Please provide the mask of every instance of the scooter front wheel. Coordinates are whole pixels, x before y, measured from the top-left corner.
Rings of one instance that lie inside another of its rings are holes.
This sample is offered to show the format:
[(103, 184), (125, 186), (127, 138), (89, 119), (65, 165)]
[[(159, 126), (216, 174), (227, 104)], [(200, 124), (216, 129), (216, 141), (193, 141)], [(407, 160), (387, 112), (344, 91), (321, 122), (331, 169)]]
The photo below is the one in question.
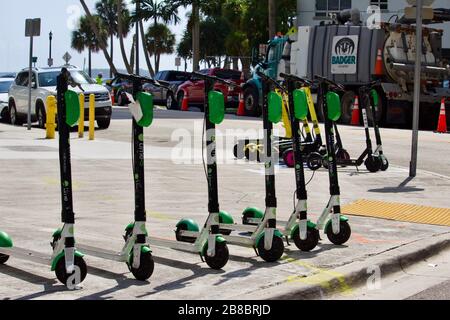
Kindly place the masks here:
[(8, 255), (0, 254), (0, 264), (4, 264), (9, 260), (9, 256)]
[(149, 279), (152, 275), (154, 270), (154, 261), (151, 253), (149, 252), (145, 252), (147, 253), (141, 253), (140, 258), (140, 265), (138, 269), (133, 268), (132, 263), (133, 263), (131, 258), (129, 269), (135, 278), (140, 281), (145, 281)]
[(304, 252), (308, 252), (313, 250), (318, 244), (320, 239), (320, 235), (318, 230), (316, 228), (312, 228), (308, 227), (307, 230), (307, 238), (303, 241), (300, 237), (300, 231), (299, 229), (294, 233), (293, 238), (294, 242), (298, 249)]
[(216, 270), (220, 270), (228, 263), (229, 257), (229, 252), (227, 244), (224, 242), (216, 242), (215, 249), (215, 254), (212, 258), (206, 254), (204, 256), (205, 261), (210, 268)]
[(59, 259), (56, 265), (55, 272), (57, 279), (63, 284), (67, 286), (69, 285), (68, 281), (74, 276), (76, 272), (80, 272), (78, 276), (73, 279), (80, 282), (78, 283), (73, 283), (73, 285), (77, 285), (83, 282), (87, 275), (87, 265), (82, 257), (75, 256), (74, 266), (79, 270), (76, 270), (69, 275), (66, 270), (65, 260), (64, 256)]
[(329, 223), (325, 232), (326, 233), (328, 238), (333, 244), (337, 245), (341, 245), (345, 243), (350, 239), (351, 233), (351, 228), (348, 222), (346, 221), (341, 221), (340, 224), (340, 231), (338, 234), (334, 234), (332, 226), (332, 223)]
[(265, 243), (264, 235), (259, 241), (257, 250), (260, 257), (267, 262), (275, 262), (279, 260), (282, 256), (284, 252), (284, 243), (282, 239), (280, 237), (276, 236), (273, 237), (272, 247), (270, 250), (266, 250), (264, 241)]

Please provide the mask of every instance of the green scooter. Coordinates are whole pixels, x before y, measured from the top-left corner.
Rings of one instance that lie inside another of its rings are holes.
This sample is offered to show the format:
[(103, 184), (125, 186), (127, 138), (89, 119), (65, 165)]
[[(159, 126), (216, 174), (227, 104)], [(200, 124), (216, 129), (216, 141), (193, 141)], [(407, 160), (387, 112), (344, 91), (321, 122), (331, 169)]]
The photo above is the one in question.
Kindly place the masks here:
[(80, 85), (75, 82), (66, 68), (62, 68), (60, 75), (57, 78), (57, 91), (59, 134), (59, 156), (61, 180), (62, 221), (63, 227), (55, 232), (51, 243), (53, 251), (53, 255), (49, 256), (44, 254), (26, 249), (15, 247), (11, 238), (4, 232), (0, 232), (0, 264), (6, 263), (10, 256), (15, 257), (21, 260), (26, 260), (45, 265), (50, 265), (52, 271), (54, 271), (58, 280), (70, 289), (76, 289), (78, 285), (82, 283), (86, 277), (87, 273), (87, 267), (82, 254), (76, 247), (74, 234), (75, 216), (73, 209), (72, 184), (70, 143), (70, 128), (77, 124), (80, 116), (80, 107), (78, 94), (76, 92), (69, 90), (69, 84), (73, 87), (78, 86), (83, 91)]

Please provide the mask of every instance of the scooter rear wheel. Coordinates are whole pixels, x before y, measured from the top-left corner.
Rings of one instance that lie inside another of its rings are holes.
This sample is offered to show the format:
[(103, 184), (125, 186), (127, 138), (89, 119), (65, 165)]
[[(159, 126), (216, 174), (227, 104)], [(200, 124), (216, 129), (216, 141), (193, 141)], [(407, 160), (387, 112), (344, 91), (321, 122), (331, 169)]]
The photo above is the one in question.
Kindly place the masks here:
[(176, 240), (179, 242), (191, 243), (195, 243), (196, 242), (196, 238), (192, 237), (182, 236), (181, 233), (182, 231), (186, 231), (188, 230), (188, 226), (187, 225), (183, 223), (184, 224), (179, 225), (176, 230)]
[(154, 270), (154, 261), (151, 253), (149, 252), (145, 252), (147, 253), (141, 253), (140, 258), (140, 265), (138, 269), (133, 268), (132, 264), (133, 262), (131, 258), (129, 269), (135, 278), (139, 281), (145, 281), (149, 279), (152, 275)]
[(306, 240), (302, 240), (300, 237), (300, 231), (299, 229), (294, 233), (293, 238), (294, 242), (298, 249), (299, 249), (304, 252), (308, 252), (313, 250), (318, 244), (320, 239), (320, 235), (318, 230), (316, 228), (312, 228), (308, 227), (307, 230), (307, 236)]
[(272, 247), (270, 250), (266, 250), (264, 244), (265, 241), (264, 236), (259, 241), (257, 250), (260, 257), (267, 262), (275, 262), (279, 260), (282, 256), (284, 252), (284, 243), (282, 239), (280, 237), (276, 236), (273, 237)]
[[(68, 282), (69, 278), (75, 274), (75, 270), (73, 273), (69, 274), (66, 272), (65, 260), (64, 256), (59, 259), (59, 260), (56, 265), (55, 272), (57, 279), (63, 284), (67, 286), (68, 286)], [(83, 258), (81, 257), (75, 256), (75, 258), (74, 265), (79, 268), (80, 273), (79, 278), (79, 283), (73, 283), (76, 285), (82, 283), (85, 279), (87, 275), (87, 266)]]
[(291, 149), (287, 149), (283, 154), (283, 160), (285, 165), (290, 168), (294, 168), (295, 166), (295, 160), (294, 151)]
[(233, 149), (233, 153), (235, 157), (235, 158), (240, 160), (244, 158), (245, 157), (243, 149), (239, 154), (239, 144), (236, 144)]
[(0, 254), (0, 264), (4, 264), (9, 260), (9, 256), (8, 255)]
[(333, 244), (337, 245), (341, 245), (345, 243), (350, 239), (351, 233), (351, 228), (348, 222), (346, 221), (341, 221), (340, 224), (340, 230), (339, 234), (334, 234), (333, 230), (332, 225), (333, 224), (329, 223), (325, 232), (328, 238)]
[(323, 157), (319, 154), (319, 153), (315, 152), (309, 155), (307, 159), (307, 165), (310, 170), (315, 171), (319, 170), (322, 166)]
[(365, 165), (368, 171), (372, 173), (375, 173), (381, 170), (382, 164), (381, 158), (373, 156), (370, 156), (366, 159), (365, 164)]
[(204, 256), (205, 261), (210, 268), (214, 270), (220, 270), (228, 263), (229, 257), (229, 251), (226, 243), (222, 242), (216, 242), (215, 253), (214, 257), (209, 257), (206, 253)]

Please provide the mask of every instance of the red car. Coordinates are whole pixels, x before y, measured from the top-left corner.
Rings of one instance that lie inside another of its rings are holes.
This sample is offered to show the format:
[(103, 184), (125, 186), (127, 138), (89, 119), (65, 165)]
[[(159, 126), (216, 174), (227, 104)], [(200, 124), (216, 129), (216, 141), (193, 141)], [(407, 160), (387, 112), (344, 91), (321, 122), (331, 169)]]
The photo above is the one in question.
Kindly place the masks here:
[[(203, 109), (204, 97), (205, 96), (204, 89), (205, 84), (203, 80), (192, 77), (192, 78), (179, 86), (176, 97), (179, 109), (181, 110), (183, 99), (186, 97), (190, 106), (197, 106)], [(207, 69), (199, 71), (200, 73), (214, 76), (231, 81), (239, 85), (244, 84), (244, 76), (242, 72), (233, 70), (228, 70), (217, 68), (212, 69)], [(220, 83), (216, 83), (214, 89), (223, 93), (225, 100), (226, 107), (238, 107), (239, 101), (239, 96), (242, 91), (240, 87), (230, 87)]]

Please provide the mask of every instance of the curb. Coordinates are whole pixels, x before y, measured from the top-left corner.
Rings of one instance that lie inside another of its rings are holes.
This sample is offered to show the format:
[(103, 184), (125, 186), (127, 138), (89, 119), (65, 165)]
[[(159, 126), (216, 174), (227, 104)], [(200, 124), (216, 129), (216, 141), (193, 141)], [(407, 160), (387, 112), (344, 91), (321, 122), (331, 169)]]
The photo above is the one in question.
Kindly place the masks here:
[(386, 251), (368, 258), (363, 261), (357, 261), (331, 270), (326, 274), (331, 275), (326, 280), (323, 276), (317, 275), (313, 275), (309, 277), (313, 281), (315, 276), (317, 279), (317, 283), (312, 285), (304, 285), (300, 288), (296, 288), (291, 284), (285, 283), (255, 292), (253, 294), (240, 296), (234, 298), (241, 299), (255, 299), (255, 295), (258, 299), (275, 300), (304, 300), (319, 299), (334, 293), (349, 291), (353, 288), (365, 283), (373, 275), (373, 271), (372, 267), (378, 267), (381, 271), (381, 277), (385, 277), (390, 274), (403, 270), (404, 268), (443, 251), (450, 248), (450, 232), (448, 233), (434, 235), (424, 239), (419, 239), (414, 241)]

